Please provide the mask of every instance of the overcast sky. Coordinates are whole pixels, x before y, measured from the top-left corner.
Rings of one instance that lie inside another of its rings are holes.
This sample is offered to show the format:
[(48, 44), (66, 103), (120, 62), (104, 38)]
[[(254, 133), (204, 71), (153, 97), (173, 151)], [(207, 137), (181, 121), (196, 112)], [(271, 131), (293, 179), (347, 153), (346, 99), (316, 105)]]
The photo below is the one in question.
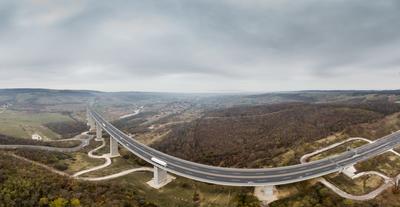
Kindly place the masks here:
[(307, 1), (279, 0), (139, 0), (118, 1), (100, 0), (87, 1), (69, 0), (0, 0), (0, 88), (29, 87), (76, 89), (90, 89), (110, 91), (170, 91), (193, 92), (248, 92), (314, 89), (391, 89), (400, 88), (400, 1), (396, 0), (311, 0)]

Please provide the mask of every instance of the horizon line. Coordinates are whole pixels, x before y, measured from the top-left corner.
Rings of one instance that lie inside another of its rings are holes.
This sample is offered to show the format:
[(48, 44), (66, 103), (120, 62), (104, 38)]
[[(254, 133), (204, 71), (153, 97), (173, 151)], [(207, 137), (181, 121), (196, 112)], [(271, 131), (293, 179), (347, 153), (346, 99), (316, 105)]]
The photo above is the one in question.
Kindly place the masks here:
[(350, 92), (354, 91), (367, 92), (372, 91), (370, 92), (378, 91), (376, 92), (387, 91), (400, 91), (400, 88), (396, 89), (308, 89), (296, 90), (292, 90), (260, 91), (249, 91), (231, 90), (209, 91), (194, 91), (190, 92), (186, 91), (156, 91), (148, 90), (150, 91), (136, 90), (129, 90), (107, 91), (91, 89), (75, 89), (57, 88), (29, 87), (24, 87), (18, 88), (12, 87), (14, 88), (0, 88), (0, 90), (41, 90), (64, 91), (85, 91), (105, 93), (126, 93), (130, 92), (135, 93), (133, 92), (140, 93), (164, 93), (187, 94), (252, 94), (275, 93), (282, 93), (305, 92)]

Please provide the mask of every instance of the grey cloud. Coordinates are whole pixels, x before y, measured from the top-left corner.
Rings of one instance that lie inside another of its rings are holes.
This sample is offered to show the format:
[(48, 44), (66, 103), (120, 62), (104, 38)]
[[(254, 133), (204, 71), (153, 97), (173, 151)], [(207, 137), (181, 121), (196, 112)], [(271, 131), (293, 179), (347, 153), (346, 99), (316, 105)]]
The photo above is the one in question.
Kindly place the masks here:
[[(0, 87), (8, 87), (10, 81), (24, 78), (27, 85), (46, 87), (60, 87), (49, 81), (37, 82), (37, 74), (49, 80), (60, 80), (60, 74), (65, 74), (65, 79), (70, 78), (74, 87), (79, 85), (82, 79), (81, 74), (102, 77), (102, 81), (111, 85), (114, 90), (129, 90), (142, 89), (141, 81), (148, 80), (155, 81), (148, 90), (183, 90), (187, 91), (232, 90), (287, 90), (314, 87), (328, 88), (326, 80), (339, 82), (349, 73), (373, 71), (370, 78), (376, 78), (382, 68), (390, 66), (395, 74), (399, 57), (394, 55), (400, 45), (400, 4), (397, 0), (379, 1), (344, 0), (328, 1), (307, 0), (301, 1), (287, 1), (253, 0), (245, 1), (233, 0), (213, 1), (209, 0), (131, 1), (56, 1), (52, 2), (23, 0), (0, 4), (0, 76), (7, 76), (9, 80), (6, 85), (0, 83)], [(200, 80), (204, 81), (202, 88), (182, 88), (168, 86), (173, 85), (196, 83)], [(95, 89), (104, 89), (104, 85), (89, 81), (81, 86)], [(117, 85), (118, 80), (136, 80), (127, 86)], [(364, 88), (369, 86), (355, 83), (352, 88)], [(68, 87), (68, 81), (64, 80), (61, 87)], [(381, 87), (391, 87), (393, 83)], [(80, 82), (74, 85), (74, 79)]]

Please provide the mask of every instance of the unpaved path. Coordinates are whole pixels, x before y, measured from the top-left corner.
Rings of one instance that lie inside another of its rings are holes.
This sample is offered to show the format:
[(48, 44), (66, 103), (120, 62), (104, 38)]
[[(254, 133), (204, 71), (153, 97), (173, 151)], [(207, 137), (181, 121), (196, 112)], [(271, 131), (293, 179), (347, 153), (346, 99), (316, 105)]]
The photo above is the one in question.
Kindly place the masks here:
[(140, 168), (135, 168), (127, 170), (121, 171), (121, 172), (110, 175), (105, 176), (101, 177), (79, 177), (78, 179), (89, 181), (102, 181), (116, 178), (135, 172), (144, 171), (153, 172), (153, 168), (147, 167), (138, 167)]
[(102, 141), (102, 145), (88, 152), (88, 156), (92, 158), (101, 159), (105, 159), (105, 163), (101, 165), (89, 169), (83, 170), (78, 172), (73, 175), (74, 178), (89, 181), (99, 181), (112, 179), (120, 177), (128, 174), (133, 172), (144, 171), (148, 171), (153, 172), (153, 168), (146, 167), (142, 167), (125, 170), (114, 174), (101, 177), (79, 177), (84, 174), (102, 169), (112, 164), (110, 154), (96, 155), (92, 154), (96, 151), (101, 149), (105, 147), (106, 143), (104, 139), (99, 140)]
[(56, 140), (60, 142), (65, 141), (76, 140), (81, 141), (81, 144), (75, 147), (69, 148), (63, 148), (46, 146), (34, 145), (0, 145), (0, 149), (29, 149), (44, 150), (48, 151), (65, 152), (75, 152), (80, 150), (85, 147), (89, 145), (89, 143), (92, 138), (92, 136), (89, 136), (89, 138), (82, 138), (82, 135), (86, 135), (88, 133), (86, 132), (83, 133), (73, 138), (66, 139), (60, 140)]
[[(355, 179), (367, 175), (375, 175), (379, 176), (383, 178), (384, 182), (381, 186), (373, 191), (368, 193), (364, 195), (353, 195), (346, 192), (342, 190), (322, 177), (317, 179), (320, 182), (340, 196), (344, 198), (353, 200), (362, 201), (374, 199), (374, 198), (387, 189), (395, 185), (395, 180), (399, 180), (400, 176), (399, 174), (396, 178), (391, 178), (381, 173), (374, 171), (370, 171), (366, 172), (362, 172), (355, 175), (350, 178)], [(362, 140), (370, 143), (374, 142), (365, 138), (355, 137), (357, 138), (350, 138), (341, 142), (333, 144), (324, 148), (320, 149), (316, 151), (302, 156), (300, 160), (301, 163), (306, 163), (309, 158), (326, 151), (341, 145), (348, 142), (356, 140)], [(399, 156), (400, 154), (393, 150), (389, 151)]]
[(318, 181), (323, 184), (330, 189), (340, 196), (347, 199), (355, 200), (360, 201), (364, 201), (373, 199), (384, 191), (388, 188), (393, 186), (393, 183), (390, 182), (386, 182), (378, 188), (371, 192), (367, 194), (363, 195), (353, 195), (346, 192), (345, 192), (323, 178), (319, 178)]
[[(106, 146), (105, 139), (102, 139), (103, 144), (100, 146), (88, 152), (88, 156), (92, 158), (101, 159), (105, 159), (105, 163), (101, 165), (88, 169), (80, 171), (72, 175), (58, 170), (36, 161), (30, 160), (24, 157), (15, 154), (10, 152), (5, 153), (16, 158), (23, 161), (30, 163), (48, 170), (59, 175), (70, 177), (77, 179), (89, 181), (100, 181), (112, 179), (120, 177), (128, 174), (133, 172), (144, 171), (153, 172), (153, 168), (146, 167), (142, 167), (125, 170), (115, 174), (99, 177), (80, 177), (81, 175), (98, 170), (106, 167), (112, 164), (112, 162), (109, 154), (97, 155), (92, 154), (98, 150)], [(89, 145), (90, 141), (95, 136), (90, 136), (86, 139), (79, 137), (82, 135), (87, 135), (87, 132), (85, 132), (73, 138), (66, 139), (57, 141), (61, 141), (78, 140), (82, 142), (79, 146), (70, 148), (61, 148), (44, 146), (30, 145), (0, 145), (0, 149), (17, 149), (21, 148), (28, 149), (34, 149), (51, 151), (64, 152), (73, 152), (78, 151), (83, 148)]]
[(77, 177), (84, 174), (101, 169), (106, 167), (110, 165), (111, 165), (112, 162), (110, 157), (109, 154), (104, 154), (100, 156), (96, 155), (93, 155), (93, 151), (94, 152), (101, 149), (101, 148), (105, 147), (106, 143), (104, 139), (99, 140), (102, 141), (102, 145), (88, 152), (88, 156), (92, 158), (99, 159), (105, 159), (105, 163), (101, 165), (93, 167), (93, 168), (88, 169), (80, 171), (74, 174), (73, 177)]
[(320, 149), (308, 154), (303, 155), (300, 159), (301, 164), (302, 163), (306, 163), (309, 158), (321, 153), (328, 150), (332, 149), (348, 142), (353, 141), (360, 140), (365, 141), (369, 143), (372, 143), (373, 141), (363, 138), (359, 137), (353, 137), (355, 138), (350, 138), (346, 140), (330, 145), (324, 148)]

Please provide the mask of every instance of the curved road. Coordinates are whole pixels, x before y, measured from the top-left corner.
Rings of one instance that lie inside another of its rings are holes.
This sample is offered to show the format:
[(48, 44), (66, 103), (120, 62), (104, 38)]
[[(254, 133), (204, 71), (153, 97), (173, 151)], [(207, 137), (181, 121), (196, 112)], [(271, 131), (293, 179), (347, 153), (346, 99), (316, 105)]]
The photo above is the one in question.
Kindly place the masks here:
[[(74, 152), (78, 151), (87, 146), (88, 146), (90, 141), (92, 137), (91, 136), (87, 139), (79, 138), (72, 138), (60, 140), (55, 140), (58, 142), (73, 140), (76, 140), (81, 142), (81, 144), (77, 146), (69, 148), (56, 147), (39, 145), (0, 145), (0, 149), (27, 149), (42, 150), (60, 152)], [(76, 136), (80, 136), (82, 135), (78, 135)]]
[[(99, 114), (95, 110), (88, 109), (88, 115), (111, 136), (116, 139), (119, 143), (133, 153), (151, 164), (177, 175), (204, 182), (223, 185), (238, 186), (254, 186), (279, 185), (293, 183), (322, 176), (342, 170), (343, 168), (383, 153), (391, 149), (400, 144), (400, 131), (388, 135), (372, 143), (364, 145), (358, 148), (333, 157), (307, 163), (283, 167), (272, 168), (252, 169), (224, 168), (195, 163), (171, 156), (144, 145), (133, 139), (109, 123)], [(153, 156), (168, 163), (166, 167), (160, 165), (150, 160)]]

